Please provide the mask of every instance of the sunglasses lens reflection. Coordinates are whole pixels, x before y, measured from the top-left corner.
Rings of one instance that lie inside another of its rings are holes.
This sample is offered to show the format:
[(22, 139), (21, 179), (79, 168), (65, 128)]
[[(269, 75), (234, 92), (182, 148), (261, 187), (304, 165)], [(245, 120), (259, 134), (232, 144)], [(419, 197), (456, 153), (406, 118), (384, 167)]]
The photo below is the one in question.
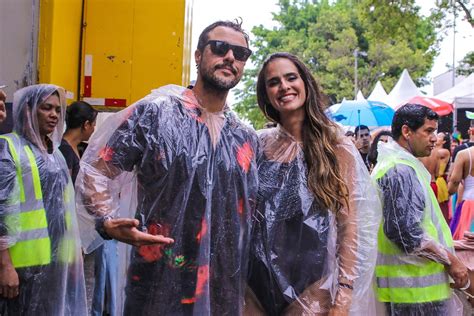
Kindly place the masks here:
[(233, 45), (223, 41), (215, 41), (213, 40), (208, 42), (210, 45), (212, 53), (218, 56), (222, 57), (226, 55), (229, 50), (232, 50), (235, 58), (236, 59), (240, 61), (245, 61), (250, 57), (251, 53), (250, 49), (241, 46)]

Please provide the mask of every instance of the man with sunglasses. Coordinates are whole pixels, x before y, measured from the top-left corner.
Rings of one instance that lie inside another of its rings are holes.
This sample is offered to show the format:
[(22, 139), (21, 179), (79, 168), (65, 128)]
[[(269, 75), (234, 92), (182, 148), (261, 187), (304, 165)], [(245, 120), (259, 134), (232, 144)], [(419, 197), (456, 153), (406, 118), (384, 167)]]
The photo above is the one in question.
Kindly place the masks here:
[[(219, 21), (208, 26), (201, 34), (195, 56), (198, 75), (194, 87), (185, 88), (171, 85), (160, 88), (107, 121), (93, 136), (81, 163), (81, 171), (76, 182), (81, 213), (83, 247), (89, 252), (99, 245), (103, 239), (115, 239), (133, 245), (129, 262), (124, 315), (189, 315), (240, 315), (242, 311), (251, 221), (257, 189), (257, 171), (256, 167), (257, 139), (255, 132), (240, 121), (229, 109), (226, 103), (228, 93), (241, 79), (245, 63), (251, 53), (248, 47), (248, 37), (238, 23)], [(128, 195), (124, 189), (129, 183), (132, 188), (133, 204), (126, 202)], [(134, 215), (121, 214), (121, 207)]]

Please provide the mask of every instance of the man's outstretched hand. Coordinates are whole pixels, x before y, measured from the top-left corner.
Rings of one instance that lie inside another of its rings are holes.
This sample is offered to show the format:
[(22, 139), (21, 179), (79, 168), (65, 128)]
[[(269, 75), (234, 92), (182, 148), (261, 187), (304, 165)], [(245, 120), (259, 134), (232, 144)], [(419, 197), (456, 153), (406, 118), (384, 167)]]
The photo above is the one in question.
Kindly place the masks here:
[(138, 219), (124, 218), (118, 218), (116, 219), (109, 219), (104, 222), (104, 229), (107, 234), (114, 239), (126, 243), (136, 246), (150, 245), (157, 244), (170, 244), (175, 243), (173, 239), (166, 237), (162, 235), (154, 235), (143, 232), (138, 229), (139, 223)]

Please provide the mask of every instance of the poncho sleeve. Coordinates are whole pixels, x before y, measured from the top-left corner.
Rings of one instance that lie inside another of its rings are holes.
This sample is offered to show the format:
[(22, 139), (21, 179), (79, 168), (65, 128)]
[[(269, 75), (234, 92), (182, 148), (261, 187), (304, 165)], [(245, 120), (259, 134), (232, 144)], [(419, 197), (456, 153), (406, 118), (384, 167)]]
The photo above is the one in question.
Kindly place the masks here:
[(9, 150), (7, 141), (0, 138), (0, 250), (4, 250), (14, 245), (16, 241), (18, 222), (17, 213), (18, 215), (20, 209), (19, 202), (19, 187), (16, 174), (16, 166)]
[(384, 232), (388, 239), (397, 245), (400, 249), (406, 253), (410, 253), (420, 246), (423, 235), (423, 231), (421, 225), (425, 206), (423, 189), (418, 181), (412, 181), (417, 177), (415, 171), (410, 167), (401, 163), (389, 170), (378, 182), (383, 193), (383, 200), (384, 208), (383, 215), (384, 219), (383, 226)]
[[(334, 302), (334, 306), (349, 304), (351, 313), (355, 314), (369, 311), (371, 298), (371, 283), (376, 261), (376, 253), (377, 231), (381, 218), (381, 203), (376, 192), (375, 186), (357, 150), (348, 140), (344, 139), (338, 148), (337, 153), (343, 179), (347, 186), (348, 192), (348, 203), (336, 214), (337, 231), (336, 260), (337, 264), (336, 291)], [(353, 290), (348, 291), (348, 286), (352, 286)]]

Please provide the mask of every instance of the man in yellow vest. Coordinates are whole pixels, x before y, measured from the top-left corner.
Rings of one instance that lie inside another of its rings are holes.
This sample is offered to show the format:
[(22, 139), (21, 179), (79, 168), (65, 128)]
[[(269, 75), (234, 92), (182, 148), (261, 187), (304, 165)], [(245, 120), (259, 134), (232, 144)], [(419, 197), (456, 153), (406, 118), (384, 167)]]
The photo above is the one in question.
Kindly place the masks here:
[(450, 287), (462, 288), (468, 285), (467, 269), (453, 253), (452, 238), (430, 185), (431, 175), (417, 158), (429, 156), (435, 145), (438, 116), (434, 111), (420, 105), (406, 104), (395, 113), (392, 124), (393, 142), (379, 145), (379, 160), (372, 174), (380, 187), (383, 204), (383, 219), (378, 234), (378, 253), (376, 271), (376, 295), (379, 301), (384, 302), (388, 315), (452, 315), (454, 305), (449, 303), (452, 294)]

